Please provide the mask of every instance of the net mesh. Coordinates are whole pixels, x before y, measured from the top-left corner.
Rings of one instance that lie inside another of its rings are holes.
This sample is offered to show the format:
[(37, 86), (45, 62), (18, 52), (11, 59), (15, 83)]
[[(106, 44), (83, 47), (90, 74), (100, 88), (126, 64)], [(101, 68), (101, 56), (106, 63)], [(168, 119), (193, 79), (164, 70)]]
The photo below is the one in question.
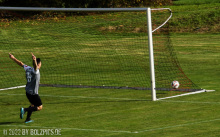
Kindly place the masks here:
[[(16, 86), (25, 85), (25, 74), (23, 68), (17, 66), (8, 56), (9, 52), (13, 54), (17, 59), (21, 60), (24, 64), (32, 66), (31, 51), (42, 60), (41, 77), (41, 84), (45, 86), (61, 86), (84, 87), (111, 88), (151, 89), (149, 61), (147, 27), (147, 21), (146, 12), (93, 12), (72, 13), (50, 12), (45, 12), (40, 14), (32, 12), (28, 13), (29, 17), (21, 19), (24, 12), (14, 12), (16, 16), (10, 12), (5, 11), (1, 11), (1, 35), (0, 40), (1, 44), (0, 49), (0, 60), (1, 64), (0, 69), (0, 88), (4, 88)], [(154, 34), (154, 48), (155, 62), (156, 84), (157, 90), (168, 91), (173, 91), (170, 83), (174, 80), (178, 80), (180, 84), (178, 95), (182, 91), (193, 91), (199, 88), (185, 75), (178, 62), (170, 37), (169, 28), (169, 23), (159, 29)], [(165, 21), (169, 15), (169, 11), (153, 11), (151, 16), (155, 28)]]
[(134, 12), (130, 13), (122, 12), (116, 12), (114, 13), (101, 13), (90, 15), (88, 15), (93, 13), (83, 13), (86, 15), (76, 15), (60, 18), (56, 17), (44, 17), (35, 19), (15, 20), (11, 21), (9, 26), (2, 27), (1, 32), (3, 36), (0, 38), (1, 44), (1, 56), (0, 60), (4, 63), (1, 66), (1, 75), (3, 76), (1, 84), (1, 88), (25, 84), (24, 78), (24, 74), (20, 68), (8, 58), (8, 53), (11, 52), (18, 59), (28, 65), (32, 65), (31, 52), (33, 53), (42, 60), (41, 77), (41, 84), (60, 85), (71, 85), (94, 86), (107, 86), (130, 87), (149, 87), (149, 82), (147, 82), (149, 70), (148, 69), (148, 53), (146, 29), (146, 12)]
[[(171, 38), (172, 31), (170, 25), (171, 21), (169, 21), (165, 24), (164, 24), (162, 28), (156, 30), (153, 34), (154, 53), (155, 69), (156, 86), (157, 92), (157, 98), (163, 97), (168, 95), (169, 96), (181, 94), (187, 92), (191, 92), (201, 90), (201, 88), (194, 83), (190, 79), (184, 72), (178, 60), (176, 53), (176, 51), (173, 45)], [(153, 29), (155, 29), (167, 19), (170, 15), (171, 14), (167, 11), (161, 10), (163, 11), (152, 11), (152, 19)], [(180, 85), (178, 89), (174, 89), (171, 85), (172, 80), (173, 81), (177, 81), (181, 84)], [(160, 18), (160, 20), (157, 19)], [(190, 63), (187, 64), (190, 65)], [(165, 95), (162, 94), (167, 94)]]

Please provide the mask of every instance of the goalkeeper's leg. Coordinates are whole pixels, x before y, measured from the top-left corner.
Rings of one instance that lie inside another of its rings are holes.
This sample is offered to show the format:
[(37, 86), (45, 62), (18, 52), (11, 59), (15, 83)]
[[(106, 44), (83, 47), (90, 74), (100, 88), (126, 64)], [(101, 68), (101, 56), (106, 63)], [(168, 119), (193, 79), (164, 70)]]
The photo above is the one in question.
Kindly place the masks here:
[(27, 117), (25, 121), (25, 123), (27, 123), (32, 122), (30, 116), (31, 118), (32, 112), (36, 111), (40, 111), (42, 109), (42, 105), (37, 107), (37, 106), (32, 105), (27, 108), (24, 108), (24, 113), (27, 112)]
[(30, 118), (32, 114), (32, 112), (37, 111), (43, 110), (41, 109), (43, 108), (41, 100), (38, 94), (36, 95), (34, 95), (26, 94), (28, 99), (29, 99), (29, 100), (31, 104), (32, 105), (27, 108), (22, 109), (24, 110), (23, 115), (26, 111), (27, 113), (27, 117), (25, 123), (27, 123), (32, 122)]

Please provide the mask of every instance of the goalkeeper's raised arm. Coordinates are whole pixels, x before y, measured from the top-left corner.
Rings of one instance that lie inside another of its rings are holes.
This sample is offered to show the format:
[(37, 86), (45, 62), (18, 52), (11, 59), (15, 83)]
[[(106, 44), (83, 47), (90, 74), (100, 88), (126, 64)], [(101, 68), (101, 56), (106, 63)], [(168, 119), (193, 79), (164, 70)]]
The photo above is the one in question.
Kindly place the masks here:
[(38, 70), (37, 60), (36, 56), (32, 53), (31, 52), (33, 61), (33, 66), (36, 72), (37, 68)]
[(24, 65), (24, 63), (15, 58), (11, 53), (9, 53), (9, 57), (16, 62), (19, 66), (23, 67)]

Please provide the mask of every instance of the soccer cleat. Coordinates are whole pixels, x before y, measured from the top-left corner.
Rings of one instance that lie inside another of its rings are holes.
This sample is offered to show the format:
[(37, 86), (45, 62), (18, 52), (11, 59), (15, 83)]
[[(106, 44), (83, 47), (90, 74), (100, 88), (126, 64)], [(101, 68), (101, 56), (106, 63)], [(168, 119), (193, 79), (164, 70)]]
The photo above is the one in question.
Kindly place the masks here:
[(31, 120), (26, 120), (25, 123), (30, 123), (34, 121), (30, 119)]
[(20, 118), (23, 119), (24, 112), (24, 108), (20, 108)]

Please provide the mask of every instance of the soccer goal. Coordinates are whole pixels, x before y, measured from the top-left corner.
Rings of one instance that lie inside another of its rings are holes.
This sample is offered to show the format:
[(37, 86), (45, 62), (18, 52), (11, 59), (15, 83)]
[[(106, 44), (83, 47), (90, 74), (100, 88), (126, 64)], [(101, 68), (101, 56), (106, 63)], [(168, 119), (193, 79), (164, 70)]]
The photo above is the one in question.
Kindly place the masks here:
[[(48, 8), (0, 7), (1, 19), (1, 33), (0, 60), (1, 64), (0, 69), (0, 89), (23, 87), (25, 84), (24, 75), (21, 68), (17, 66), (8, 58), (8, 52), (14, 54), (16, 58), (28, 65), (32, 65), (30, 52), (32, 52), (42, 60), (41, 77), (41, 86), (84, 88), (100, 88), (123, 89), (145, 90), (152, 95), (152, 101), (162, 99), (197, 93), (206, 91), (196, 85), (184, 72), (179, 63), (170, 38), (169, 20), (172, 15), (171, 9), (165, 8), (161, 9), (141, 8)], [(172, 89), (171, 82), (175, 80), (179, 81), (180, 85), (179, 89)]]

